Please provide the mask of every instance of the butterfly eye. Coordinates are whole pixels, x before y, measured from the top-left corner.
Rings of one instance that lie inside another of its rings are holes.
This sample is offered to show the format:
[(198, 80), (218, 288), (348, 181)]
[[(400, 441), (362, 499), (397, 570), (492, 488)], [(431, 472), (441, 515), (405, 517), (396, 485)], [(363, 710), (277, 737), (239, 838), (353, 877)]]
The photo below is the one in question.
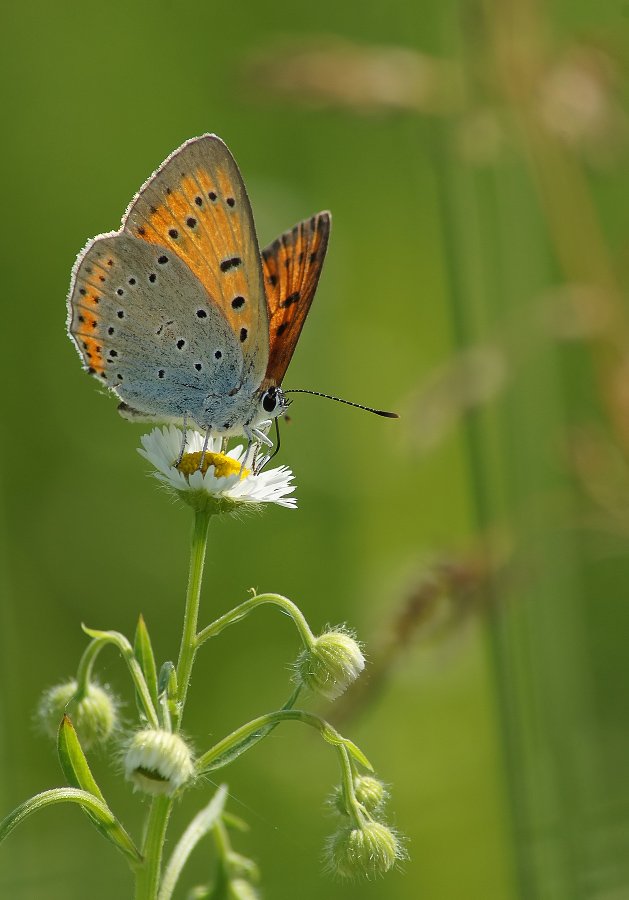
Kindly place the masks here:
[(262, 407), (266, 412), (271, 413), (276, 409), (279, 401), (277, 390), (274, 386), (265, 391), (262, 397)]

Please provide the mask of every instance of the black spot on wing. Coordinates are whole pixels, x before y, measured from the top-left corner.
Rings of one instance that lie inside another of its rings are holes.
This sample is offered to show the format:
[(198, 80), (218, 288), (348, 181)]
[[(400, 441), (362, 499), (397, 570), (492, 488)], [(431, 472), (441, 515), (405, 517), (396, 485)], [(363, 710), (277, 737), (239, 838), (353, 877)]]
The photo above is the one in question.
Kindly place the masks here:
[(288, 296), (280, 303), (280, 307), (286, 308), (296, 303), (300, 300), (300, 292), (296, 291)]
[(220, 264), (220, 268), (222, 272), (226, 272), (232, 269), (236, 268), (241, 265), (242, 261), (240, 257), (233, 257), (223, 260)]

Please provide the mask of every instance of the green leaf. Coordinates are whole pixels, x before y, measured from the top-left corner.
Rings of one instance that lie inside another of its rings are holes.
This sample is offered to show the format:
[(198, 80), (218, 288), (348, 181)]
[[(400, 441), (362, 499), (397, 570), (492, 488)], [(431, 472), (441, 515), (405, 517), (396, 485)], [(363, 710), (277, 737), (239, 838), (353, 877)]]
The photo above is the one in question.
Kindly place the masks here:
[(102, 803), (106, 802), (92, 774), (75, 730), (69, 717), (64, 715), (58, 731), (57, 749), (62, 770), (69, 783), (74, 787), (88, 791), (98, 798)]
[[(158, 702), (157, 672), (155, 659), (151, 641), (143, 616), (141, 614), (139, 617), (134, 640), (134, 650), (135, 656), (142, 670), (154, 706), (157, 707)], [(141, 699), (138, 694), (138, 701), (141, 711), (143, 711)]]
[[(21, 804), (0, 823), (0, 842), (6, 838), (16, 826), (32, 814), (46, 807), (65, 802), (71, 802), (79, 804), (90, 816), (94, 821), (98, 821), (103, 832), (110, 835), (115, 828), (122, 828), (108, 806), (90, 792), (71, 787), (48, 790), (33, 797)], [(122, 830), (126, 837), (124, 844), (114, 842), (125, 854), (135, 866), (143, 861), (141, 855), (127, 834)]]
[(166, 661), (161, 667), (158, 680), (158, 694), (168, 693), (169, 698), (175, 698), (177, 695), (177, 682), (176, 669), (172, 661)]
[(351, 756), (366, 769), (371, 772), (373, 772), (374, 768), (368, 759), (358, 746), (348, 739), (343, 738), (342, 744)]
[(203, 773), (214, 771), (230, 764), (270, 733), (274, 726), (268, 726), (248, 736), (238, 743), (233, 745), (214, 759), (200, 770)]
[(232, 828), (240, 832), (245, 833), (250, 830), (249, 824), (244, 820), (227, 811), (223, 811), (222, 820), (227, 827)]
[[(208, 768), (203, 769), (203, 771), (211, 771), (224, 767), (232, 762), (270, 734), (281, 722), (276, 721), (261, 728), (245, 737), (242, 741), (231, 747), (224, 753), (215, 759)], [(302, 689), (300, 685), (296, 689), (281, 708), (281, 710), (289, 710), (293, 708), (298, 697)]]
[(89, 637), (110, 643), (117, 647), (127, 665), (133, 680), (143, 710), (149, 723), (152, 728), (159, 728), (159, 723), (155, 706), (142, 669), (127, 638), (121, 633), (114, 631), (102, 631), (88, 628), (83, 624), (82, 629)]
[(158, 900), (170, 900), (182, 870), (190, 855), (199, 842), (217, 823), (221, 817), (227, 797), (227, 785), (221, 785), (208, 805), (195, 816), (173, 850), (172, 854), (164, 873), (159, 893)]
[(167, 715), (179, 719), (181, 712), (180, 704), (178, 700), (178, 688), (176, 668), (172, 661), (166, 661), (161, 667), (158, 680), (158, 691), (160, 702), (167, 707)]
[(61, 767), (71, 786), (93, 795), (107, 812), (107, 816), (103, 817), (102, 810), (96, 813), (85, 807), (85, 812), (101, 834), (109, 840), (128, 857), (136, 862), (140, 861), (141, 857), (131, 838), (109, 808), (92, 774), (74, 728), (68, 716), (64, 716), (58, 732), (58, 751)]

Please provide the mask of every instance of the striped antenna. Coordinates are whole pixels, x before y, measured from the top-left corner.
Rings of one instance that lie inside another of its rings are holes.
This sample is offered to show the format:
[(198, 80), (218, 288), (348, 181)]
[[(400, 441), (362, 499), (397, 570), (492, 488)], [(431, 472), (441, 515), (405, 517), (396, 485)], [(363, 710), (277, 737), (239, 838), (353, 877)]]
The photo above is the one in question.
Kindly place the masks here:
[(325, 398), (367, 411), (376, 415), (389, 418), (399, 418), (397, 413), (376, 409), (371, 407), (317, 391), (302, 389), (283, 390), (283, 394), (299, 393), (303, 393)]

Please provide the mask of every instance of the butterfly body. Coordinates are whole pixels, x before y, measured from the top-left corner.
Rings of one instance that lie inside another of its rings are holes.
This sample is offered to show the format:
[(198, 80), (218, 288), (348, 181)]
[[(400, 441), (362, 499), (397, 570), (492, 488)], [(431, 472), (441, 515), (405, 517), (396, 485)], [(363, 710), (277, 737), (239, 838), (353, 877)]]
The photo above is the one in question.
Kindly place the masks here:
[(279, 387), (313, 298), (327, 245), (329, 213), (321, 213), (281, 236), (260, 255), (250, 205), (238, 168), (224, 143), (212, 134), (190, 140), (175, 151), (145, 183), (126, 211), (120, 230), (100, 235), (89, 242), (75, 263), (68, 302), (68, 329), (88, 371), (119, 397), (121, 415), (138, 420), (195, 424), (201, 430), (219, 435), (246, 434), (250, 439), (265, 440), (264, 423), (283, 412), (286, 405)]

